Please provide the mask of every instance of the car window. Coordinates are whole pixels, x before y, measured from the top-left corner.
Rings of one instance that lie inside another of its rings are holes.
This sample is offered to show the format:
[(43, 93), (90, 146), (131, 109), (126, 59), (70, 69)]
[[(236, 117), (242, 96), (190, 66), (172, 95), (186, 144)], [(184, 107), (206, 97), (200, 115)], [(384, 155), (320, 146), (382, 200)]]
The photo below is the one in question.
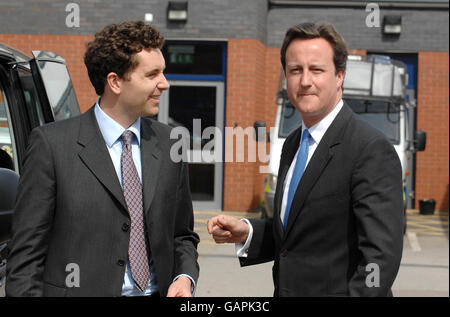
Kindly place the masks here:
[(14, 137), (10, 123), (11, 122), (8, 110), (8, 106), (6, 97), (2, 86), (0, 82), (0, 167), (3, 168), (15, 169), (15, 163), (17, 155), (15, 146)]
[(358, 99), (346, 98), (344, 97), (345, 102), (349, 105), (352, 110), (356, 113), (365, 121), (385, 134), (386, 137), (390, 140), (392, 144), (398, 145), (400, 142), (400, 105), (386, 101), (380, 100)]
[(18, 72), (22, 87), (22, 91), (27, 108), (28, 115), (31, 125), (31, 129), (44, 124), (45, 122), (41, 104), (40, 103), (34, 82), (31, 73), (24, 70), (20, 70)]
[(79, 113), (77, 108), (78, 104), (76, 100), (75, 93), (67, 70), (65, 65), (52, 62), (40, 61), (38, 62), (41, 72), (41, 74), (44, 80), (44, 84), (46, 89), (50, 104), (53, 110), (55, 121), (66, 119), (76, 115)]
[(279, 134), (279, 138), (287, 138), (287, 136), (301, 125), (302, 119), (300, 113), (295, 108), (290, 101), (287, 100), (282, 108), (282, 112), (281, 116)]
[(53, 115), (55, 121), (66, 119), (80, 114), (79, 107), (72, 82), (64, 59), (55, 53), (42, 51), (32, 51), (37, 61), (37, 67), (44, 85), (50, 105), (52, 109)]

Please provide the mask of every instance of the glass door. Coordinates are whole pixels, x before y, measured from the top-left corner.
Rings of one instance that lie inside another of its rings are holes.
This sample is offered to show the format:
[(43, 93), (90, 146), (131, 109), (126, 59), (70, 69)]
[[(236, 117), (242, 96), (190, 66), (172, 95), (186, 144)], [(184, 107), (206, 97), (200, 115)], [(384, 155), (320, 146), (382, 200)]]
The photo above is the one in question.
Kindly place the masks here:
[(222, 210), (223, 178), (223, 133), (224, 111), (224, 84), (220, 82), (171, 80), (170, 89), (162, 95), (158, 120), (173, 127), (178, 127), (188, 132), (189, 140), (186, 144), (190, 186), (194, 209), (199, 210)]

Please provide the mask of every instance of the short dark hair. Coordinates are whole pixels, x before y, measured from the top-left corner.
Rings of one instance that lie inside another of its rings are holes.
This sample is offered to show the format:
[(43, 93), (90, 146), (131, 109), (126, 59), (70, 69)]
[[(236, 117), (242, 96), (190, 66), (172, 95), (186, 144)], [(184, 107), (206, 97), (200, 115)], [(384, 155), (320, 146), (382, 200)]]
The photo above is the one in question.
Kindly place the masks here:
[(124, 22), (120, 24), (112, 24), (105, 27), (99, 32), (95, 34), (94, 40), (88, 43), (84, 58), (90, 80), (98, 95), (103, 95), (107, 75), (111, 72), (115, 72), (119, 77), (123, 78), (138, 65), (135, 55), (144, 49), (155, 48), (161, 49), (164, 43), (164, 38), (157, 29), (141, 21), (134, 21), (130, 22)]
[(323, 38), (330, 44), (333, 50), (334, 59), (334, 63), (336, 70), (336, 74), (340, 71), (345, 71), (348, 54), (347, 46), (343, 38), (335, 29), (332, 24), (326, 22), (316, 23), (307, 23), (303, 23), (290, 28), (286, 33), (281, 50), (281, 61), (284, 71), (286, 68), (286, 52), (289, 45), (294, 39), (306, 39)]

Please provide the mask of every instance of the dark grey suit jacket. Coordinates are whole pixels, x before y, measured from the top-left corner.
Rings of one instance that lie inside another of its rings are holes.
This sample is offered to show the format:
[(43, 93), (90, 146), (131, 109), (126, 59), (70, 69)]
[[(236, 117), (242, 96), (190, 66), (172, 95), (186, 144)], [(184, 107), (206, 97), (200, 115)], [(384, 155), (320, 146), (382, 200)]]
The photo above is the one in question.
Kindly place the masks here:
[[(301, 127), (293, 132), (285, 141), (281, 157), (274, 203), (274, 217), (270, 221), (252, 220), (254, 233), (247, 258), (240, 258), (241, 265), (250, 265), (274, 260), (273, 275), (276, 296), (391, 296), (391, 288), (399, 268), (403, 244), (403, 201), (401, 164), (395, 150), (383, 134), (355, 116), (346, 104), (328, 129), (307, 166), (296, 192), (285, 232), (280, 219), (280, 211), (286, 174), (298, 148), (301, 134)], [(369, 263), (375, 263), (379, 269), (379, 284), (378, 288), (375, 269)]]
[[(130, 219), (120, 184), (92, 107), (84, 114), (75, 118), (37, 128), (32, 131), (20, 183), (13, 223), (13, 234), (7, 267), (6, 296), (121, 296), (127, 258), (130, 233)], [(149, 118), (141, 118), (141, 152), (144, 206), (144, 217), (147, 240), (155, 268), (156, 279), (161, 295), (165, 296), (174, 276), (184, 273), (197, 280), (199, 271), (196, 248), (200, 238), (193, 230), (193, 214), (186, 163), (172, 161), (169, 154), (171, 146), (176, 141), (169, 138), (170, 128)], [(65, 283), (68, 277), (74, 271), (71, 262), (79, 266), (80, 287), (69, 287), (74, 283)]]

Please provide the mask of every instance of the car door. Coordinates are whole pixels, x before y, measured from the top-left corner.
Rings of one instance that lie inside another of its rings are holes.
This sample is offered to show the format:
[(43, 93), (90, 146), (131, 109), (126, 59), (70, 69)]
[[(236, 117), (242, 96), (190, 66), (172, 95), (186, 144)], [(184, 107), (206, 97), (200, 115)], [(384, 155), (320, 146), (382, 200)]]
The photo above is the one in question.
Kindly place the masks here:
[(63, 58), (51, 52), (33, 51), (34, 58), (30, 58), (25, 55), (10, 48), (0, 45), (0, 197), (0, 282), (5, 273), (6, 260), (8, 251), (6, 246), (11, 234), (10, 230), (18, 179), (28, 143), (28, 137), (32, 129), (43, 124), (68, 118), (80, 114), (79, 107), (72, 82)]
[(34, 58), (30, 62), (33, 78), (41, 104), (42, 111), (46, 122), (58, 121), (72, 117), (80, 114), (79, 106), (71, 78), (64, 59), (60, 56), (52, 52), (42, 51), (32, 51)]

